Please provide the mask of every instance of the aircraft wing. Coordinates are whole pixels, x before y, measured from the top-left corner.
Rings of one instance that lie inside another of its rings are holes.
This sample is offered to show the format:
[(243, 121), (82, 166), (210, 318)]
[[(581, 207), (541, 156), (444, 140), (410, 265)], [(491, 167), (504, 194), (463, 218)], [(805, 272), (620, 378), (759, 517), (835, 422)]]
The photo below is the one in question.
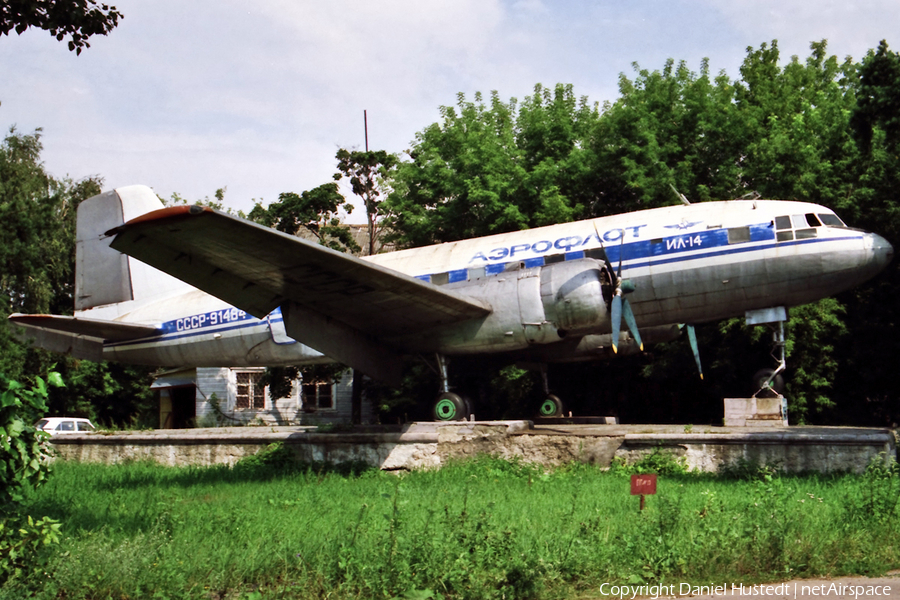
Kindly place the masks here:
[[(260, 318), (281, 305), (289, 336), (372, 376), (394, 381), (399, 380), (399, 367), (395, 360), (404, 349), (391, 347), (387, 339), (487, 315), (491, 309), (478, 302), (398, 272), (206, 207), (180, 206), (150, 212), (106, 233), (116, 236), (110, 246), (147, 263)], [(372, 361), (392, 364), (364, 364)]]

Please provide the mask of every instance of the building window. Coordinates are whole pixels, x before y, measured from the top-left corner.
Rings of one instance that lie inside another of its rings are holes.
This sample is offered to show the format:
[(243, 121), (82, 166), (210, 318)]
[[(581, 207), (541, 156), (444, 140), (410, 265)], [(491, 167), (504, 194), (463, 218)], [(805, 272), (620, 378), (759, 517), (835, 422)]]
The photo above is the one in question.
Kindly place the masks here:
[(235, 372), (237, 388), (236, 392), (235, 409), (240, 410), (261, 410), (265, 409), (265, 394), (264, 387), (259, 385), (264, 373), (257, 370), (257, 372)]
[(329, 409), (333, 408), (333, 384), (329, 383), (310, 383), (302, 385), (303, 402), (306, 409)]

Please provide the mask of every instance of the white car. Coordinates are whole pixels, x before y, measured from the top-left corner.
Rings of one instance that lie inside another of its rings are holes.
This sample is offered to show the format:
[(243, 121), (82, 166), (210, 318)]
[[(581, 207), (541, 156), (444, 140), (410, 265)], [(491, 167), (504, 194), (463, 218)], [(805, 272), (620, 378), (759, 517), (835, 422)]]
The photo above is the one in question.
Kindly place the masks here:
[(62, 417), (48, 417), (42, 419), (35, 423), (35, 427), (47, 432), (52, 435), (74, 433), (82, 433), (95, 431), (95, 427), (89, 420), (84, 418)]

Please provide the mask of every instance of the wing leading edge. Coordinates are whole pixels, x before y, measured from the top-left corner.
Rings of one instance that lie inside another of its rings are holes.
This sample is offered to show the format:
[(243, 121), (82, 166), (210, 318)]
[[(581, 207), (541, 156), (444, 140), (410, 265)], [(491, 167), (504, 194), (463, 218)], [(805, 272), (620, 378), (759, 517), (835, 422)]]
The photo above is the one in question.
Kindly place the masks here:
[(400, 378), (400, 357), (404, 349), (390, 345), (391, 338), (488, 315), (489, 307), (404, 274), (206, 207), (182, 206), (152, 211), (106, 233), (116, 236), (111, 246), (260, 318), (281, 305), (287, 331), (292, 338), (379, 379), (395, 382)]

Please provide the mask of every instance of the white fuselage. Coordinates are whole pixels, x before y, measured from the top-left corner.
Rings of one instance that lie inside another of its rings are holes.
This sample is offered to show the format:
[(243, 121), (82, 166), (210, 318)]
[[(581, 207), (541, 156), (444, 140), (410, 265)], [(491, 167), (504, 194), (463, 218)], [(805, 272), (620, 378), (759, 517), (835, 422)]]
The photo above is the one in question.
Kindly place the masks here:
[[(890, 259), (893, 249), (881, 236), (847, 228), (826, 207), (800, 202), (758, 200), (715, 202), (661, 208), (376, 255), (364, 259), (479, 300), (492, 307), (488, 316), (392, 340), (398, 347), (449, 354), (506, 352), (550, 360), (589, 358), (610, 341), (608, 270), (619, 271), (636, 289), (628, 296), (641, 331), (683, 323), (697, 323), (744, 315), (745, 311), (776, 306), (797, 306), (846, 290), (874, 276)], [(162, 334), (143, 339), (104, 345), (104, 358), (130, 363), (203, 366), (280, 365), (329, 361), (326, 356), (287, 337), (279, 309), (260, 320), (192, 287), (186, 292), (171, 292), (156, 299), (116, 304), (79, 312), (81, 316), (162, 326)]]

